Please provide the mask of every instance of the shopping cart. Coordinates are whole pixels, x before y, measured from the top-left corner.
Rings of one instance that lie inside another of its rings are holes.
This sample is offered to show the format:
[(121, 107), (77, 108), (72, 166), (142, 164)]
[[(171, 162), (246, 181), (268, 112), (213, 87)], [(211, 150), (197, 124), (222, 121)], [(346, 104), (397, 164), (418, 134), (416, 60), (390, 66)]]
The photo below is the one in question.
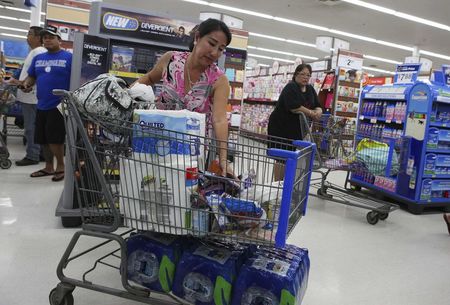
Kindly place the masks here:
[(15, 102), (16, 97), (15, 96), (15, 92), (14, 87), (4, 84), (0, 84), (0, 117), (3, 117), (3, 127), (0, 133), (0, 168), (4, 169), (8, 169), (11, 167), (12, 163), (9, 157), (10, 155), (6, 144), (7, 140), (7, 132), (6, 125), (7, 127), (6, 115), (10, 108)]
[[(388, 134), (380, 128), (356, 130), (355, 121), (345, 118), (328, 115), (323, 115), (319, 121), (308, 121), (304, 115), (300, 117), (307, 139), (316, 144), (317, 152), (314, 164), (314, 171), (320, 174), (320, 178), (314, 178), (311, 187), (317, 190), (315, 194), (311, 194), (320, 198), (351, 206), (370, 210), (366, 216), (368, 223), (374, 225), (380, 220), (388, 219), (389, 213), (399, 208), (398, 205), (375, 198), (371, 194), (362, 192), (358, 189), (353, 188), (347, 183), (351, 174), (371, 184), (383, 180), (382, 187), (388, 190), (395, 190), (396, 177), (404, 167), (404, 155), (408, 148), (409, 138), (393, 138), (392, 134)], [(346, 171), (347, 175), (344, 187), (327, 181), (329, 174), (337, 170)]]
[[(9, 137), (22, 137), (24, 146), (26, 143), (26, 141), (23, 130), (23, 123), (22, 107), (21, 103), (17, 102), (16, 99), (17, 87), (2, 83), (0, 86), (0, 114), (2, 118), (2, 126), (1, 133), (3, 140), (6, 146), (8, 136)], [(17, 120), (21, 122), (20, 124), (16, 124)], [(14, 122), (11, 120), (14, 119)]]
[[(55, 90), (55, 94), (64, 95), (64, 111), (66, 115), (67, 139), (68, 145), (67, 154), (73, 167), (77, 196), (83, 223), (82, 230), (75, 233), (57, 268), (57, 275), (61, 282), (50, 294), (50, 304), (73, 304), (72, 292), (77, 286), (150, 304), (179, 304), (184, 303), (171, 294), (162, 294), (131, 285), (127, 279), (127, 258), (126, 237), (133, 231), (150, 231), (230, 242), (283, 247), (289, 234), (305, 213), (315, 150), (313, 143), (298, 141), (288, 143), (286, 139), (276, 138), (268, 139), (255, 134), (229, 131), (234, 141), (226, 147), (231, 171), (225, 178), (218, 174), (217, 152), (227, 146), (212, 138), (168, 130), (158, 124), (150, 125), (80, 115), (69, 92)], [(116, 241), (120, 247), (101, 256), (80, 279), (71, 278), (63, 274), (69, 263), (110, 243)], [(94, 283), (88, 276), (101, 264), (110, 266), (120, 271), (122, 288), (113, 288)], [(71, 257), (72, 252), (82, 236), (104, 239), (103, 243)], [(275, 168), (283, 172), (283, 181), (274, 181)], [(116, 264), (106, 263), (106, 258), (116, 258)], [(285, 149), (273, 148), (280, 145)]]

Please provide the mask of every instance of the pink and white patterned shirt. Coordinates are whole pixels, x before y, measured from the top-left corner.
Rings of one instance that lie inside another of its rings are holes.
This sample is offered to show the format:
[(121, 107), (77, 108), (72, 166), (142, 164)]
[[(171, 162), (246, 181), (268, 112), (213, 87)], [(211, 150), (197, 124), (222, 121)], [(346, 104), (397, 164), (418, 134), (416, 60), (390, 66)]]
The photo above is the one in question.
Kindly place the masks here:
[(174, 51), (168, 65), (163, 74), (163, 86), (161, 94), (162, 101), (171, 105), (178, 105), (180, 108), (201, 113), (205, 113), (207, 117), (207, 124), (211, 125), (211, 110), (213, 102), (212, 92), (213, 86), (217, 79), (224, 74), (215, 64), (210, 65), (201, 75), (199, 81), (192, 85), (192, 88), (185, 94), (184, 67), (190, 52), (178, 52)]

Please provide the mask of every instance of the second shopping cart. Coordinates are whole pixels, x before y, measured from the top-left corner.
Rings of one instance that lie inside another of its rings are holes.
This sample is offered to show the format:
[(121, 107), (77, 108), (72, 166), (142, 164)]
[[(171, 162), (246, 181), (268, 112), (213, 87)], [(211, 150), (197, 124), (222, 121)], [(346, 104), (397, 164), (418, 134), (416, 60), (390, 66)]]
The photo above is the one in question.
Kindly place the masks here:
[[(379, 220), (385, 220), (392, 211), (398, 209), (398, 205), (378, 199), (370, 194), (362, 192), (351, 187), (348, 182), (350, 174), (370, 183), (377, 183), (388, 189), (395, 189), (395, 183), (397, 175), (406, 168), (407, 157), (409, 146), (409, 139), (397, 137), (380, 129), (356, 129), (355, 121), (326, 114), (318, 121), (308, 121), (303, 115), (300, 118), (308, 140), (316, 144), (317, 150), (314, 169), (321, 177), (312, 179), (311, 187), (317, 191), (311, 195), (338, 203), (370, 210), (366, 216), (368, 223), (375, 225)], [(347, 172), (344, 185), (340, 185), (327, 181), (330, 173), (338, 170)]]

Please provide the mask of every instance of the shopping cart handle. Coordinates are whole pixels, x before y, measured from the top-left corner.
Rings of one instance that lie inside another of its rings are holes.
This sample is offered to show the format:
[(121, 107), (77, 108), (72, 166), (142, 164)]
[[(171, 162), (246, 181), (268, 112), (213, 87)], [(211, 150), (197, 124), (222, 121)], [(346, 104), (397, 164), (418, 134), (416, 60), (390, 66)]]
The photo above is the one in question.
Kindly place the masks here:
[(52, 91), (53, 95), (59, 96), (63, 96), (69, 93), (68, 91), (61, 89), (55, 89)]

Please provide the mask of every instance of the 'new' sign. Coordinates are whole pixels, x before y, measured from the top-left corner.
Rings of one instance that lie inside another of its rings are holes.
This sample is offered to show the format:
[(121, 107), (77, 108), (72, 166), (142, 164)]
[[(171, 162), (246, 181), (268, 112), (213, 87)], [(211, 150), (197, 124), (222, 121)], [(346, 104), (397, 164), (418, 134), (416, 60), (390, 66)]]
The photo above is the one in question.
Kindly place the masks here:
[(113, 30), (126, 30), (133, 31), (138, 29), (139, 23), (137, 19), (128, 17), (114, 13), (108, 12), (103, 17), (103, 24), (105, 28)]

